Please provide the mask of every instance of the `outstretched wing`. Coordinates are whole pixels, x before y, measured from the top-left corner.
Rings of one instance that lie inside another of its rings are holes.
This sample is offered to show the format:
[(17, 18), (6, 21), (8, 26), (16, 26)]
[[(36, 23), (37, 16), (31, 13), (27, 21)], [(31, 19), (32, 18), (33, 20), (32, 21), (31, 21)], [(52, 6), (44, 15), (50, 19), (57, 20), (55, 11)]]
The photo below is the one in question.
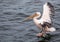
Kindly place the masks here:
[(44, 11), (43, 12), (47, 14), (51, 14), (54, 13), (54, 7), (50, 2), (46, 2), (48, 3), (45, 3), (43, 7)]

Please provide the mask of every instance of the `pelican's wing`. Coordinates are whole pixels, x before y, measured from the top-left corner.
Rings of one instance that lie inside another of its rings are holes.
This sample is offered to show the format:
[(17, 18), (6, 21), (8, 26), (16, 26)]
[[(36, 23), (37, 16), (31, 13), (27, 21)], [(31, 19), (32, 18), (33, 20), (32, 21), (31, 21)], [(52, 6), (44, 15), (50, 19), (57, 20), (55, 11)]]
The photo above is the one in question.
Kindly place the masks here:
[(44, 4), (43, 9), (43, 13), (46, 14), (50, 14), (54, 13), (54, 6), (49, 2), (48, 2)]
[(54, 8), (52, 4), (48, 2), (44, 4), (43, 7), (43, 12), (42, 16), (40, 20), (40, 23), (43, 24), (43, 22), (47, 22), (51, 23), (51, 19), (50, 15), (55, 15), (53, 14), (54, 12)]

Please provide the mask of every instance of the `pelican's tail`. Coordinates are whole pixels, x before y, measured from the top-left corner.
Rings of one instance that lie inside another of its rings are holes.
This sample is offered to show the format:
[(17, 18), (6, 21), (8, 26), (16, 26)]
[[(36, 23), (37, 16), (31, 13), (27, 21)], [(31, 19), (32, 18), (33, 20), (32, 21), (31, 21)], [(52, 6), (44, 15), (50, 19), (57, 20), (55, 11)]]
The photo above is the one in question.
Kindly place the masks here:
[(53, 27), (52, 27), (48, 29), (50, 30), (48, 31), (53, 32), (57, 30)]

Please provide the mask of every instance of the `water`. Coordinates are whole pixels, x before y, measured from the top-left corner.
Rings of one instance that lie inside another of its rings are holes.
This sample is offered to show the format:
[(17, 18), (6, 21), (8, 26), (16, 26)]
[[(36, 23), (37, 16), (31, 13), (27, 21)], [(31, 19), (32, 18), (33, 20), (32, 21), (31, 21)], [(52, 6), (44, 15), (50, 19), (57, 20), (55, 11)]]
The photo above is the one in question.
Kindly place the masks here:
[(49, 1), (50, 2), (54, 5), (55, 9), (55, 14), (53, 15), (55, 15), (53, 19), (54, 23), (53, 21), (53, 26), (58, 30), (56, 32), (52, 33), (53, 36), (51, 38), (48, 42), (60, 42), (60, 0), (0, 0), (0, 42), (38, 42), (38, 39), (35, 35), (41, 31), (35, 26), (35, 25), (33, 21), (28, 21), (23, 23), (19, 23), (26, 18), (28, 16), (32, 14), (33, 14), (33, 13), (38, 11), (42, 13), (42, 8), (44, 3)]

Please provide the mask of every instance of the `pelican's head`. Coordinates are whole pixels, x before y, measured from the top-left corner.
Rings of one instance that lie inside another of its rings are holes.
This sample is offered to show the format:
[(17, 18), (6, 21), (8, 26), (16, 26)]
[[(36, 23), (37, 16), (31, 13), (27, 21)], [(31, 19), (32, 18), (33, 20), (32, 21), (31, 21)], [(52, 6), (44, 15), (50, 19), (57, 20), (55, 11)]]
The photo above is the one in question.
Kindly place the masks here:
[(29, 20), (35, 18), (37, 18), (41, 16), (41, 13), (39, 12), (37, 12), (32, 15), (26, 18), (24, 21)]
[(50, 12), (50, 13), (54, 12), (54, 7), (50, 2), (46, 2), (48, 3), (45, 3), (43, 7), (45, 11)]
[(32, 19), (36, 17), (36, 18), (41, 16), (41, 13), (39, 12), (37, 12), (32, 15), (26, 18), (28, 19)]

